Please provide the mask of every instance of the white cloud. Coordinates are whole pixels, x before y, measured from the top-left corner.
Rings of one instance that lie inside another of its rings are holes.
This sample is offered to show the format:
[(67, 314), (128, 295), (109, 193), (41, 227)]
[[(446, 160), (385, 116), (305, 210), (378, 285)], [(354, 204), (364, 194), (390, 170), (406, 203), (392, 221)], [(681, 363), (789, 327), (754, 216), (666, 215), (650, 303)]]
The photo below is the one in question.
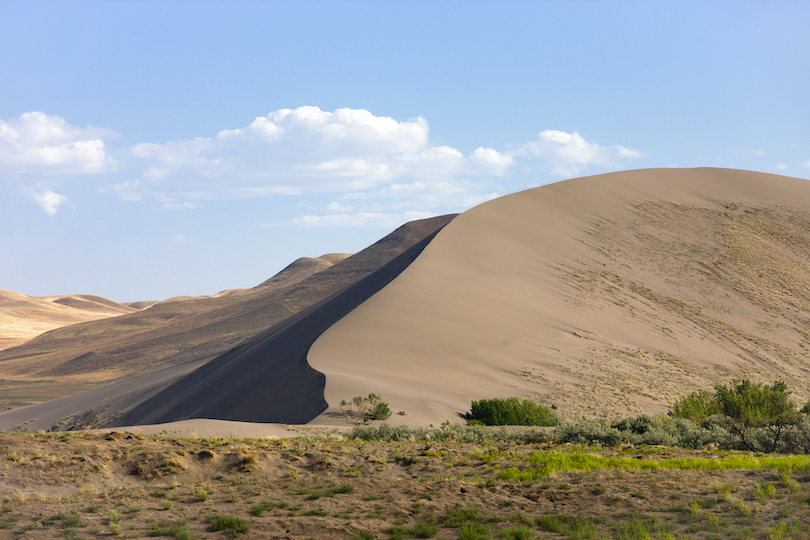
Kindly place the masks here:
[(339, 109), (333, 112), (323, 111), (316, 107), (301, 107), (296, 109), (282, 109), (256, 119), (247, 127), (223, 130), (214, 138), (198, 138), (161, 144), (145, 143), (132, 146), (131, 155), (146, 164), (139, 177), (108, 187), (123, 199), (136, 200), (146, 197), (167, 201), (201, 200), (315, 193), (341, 193), (379, 189), (403, 179), (418, 179), (430, 183), (457, 181), (466, 177), (503, 176), (514, 162), (513, 158), (492, 149), (478, 148), (469, 157), (448, 146), (430, 147), (428, 122), (422, 116), (404, 121), (374, 115), (367, 110)]
[(189, 239), (186, 235), (180, 234), (176, 234), (171, 237), (171, 241), (173, 242), (180, 243), (185, 243), (189, 241)]
[(779, 170), (788, 170), (789, 168), (789, 166), (780, 163), (776, 165), (776, 169)]
[(289, 226), (309, 228), (324, 227), (366, 227), (371, 226), (383, 228), (391, 228), (396, 227), (406, 222), (433, 217), (438, 214), (429, 212), (413, 211), (398, 213), (383, 213), (363, 212), (351, 214), (345, 213), (321, 215), (307, 215), (295, 218), (285, 223), (269, 224), (265, 226)]
[[(481, 145), (468, 154), (450, 146), (430, 146), (428, 121), (421, 116), (403, 121), (373, 114), (366, 110), (345, 108), (330, 112), (306, 105), (295, 109), (281, 109), (259, 117), (245, 127), (225, 129), (214, 136), (158, 143), (144, 141), (116, 154), (127, 168), (120, 167), (109, 156), (103, 139), (115, 133), (91, 127), (77, 129), (60, 117), (32, 111), (0, 124), (0, 171), (11, 170), (15, 179), (29, 173), (49, 175), (53, 181), (60, 174), (99, 173), (122, 169), (128, 177), (119, 176), (102, 189), (128, 201), (152, 200), (162, 209), (195, 209), (208, 200), (286, 195), (306, 198), (308, 215), (286, 223), (297, 226), (368, 226), (411, 214), (431, 215), (435, 212), (459, 211), (498, 196), (499, 186), (521, 160), (519, 171), (549, 169), (556, 175), (574, 175), (590, 168), (616, 168), (643, 156), (636, 150), (619, 145), (607, 147), (586, 140), (576, 132), (543, 131), (532, 141), (501, 151)], [(50, 190), (54, 182), (39, 182), (34, 200), (50, 215), (69, 200)], [(311, 195), (330, 194), (331, 202), (315, 203)], [(512, 187), (527, 187), (526, 181)]]
[(115, 135), (111, 131), (91, 127), (79, 128), (72, 126), (59, 116), (53, 116), (40, 112), (29, 112), (23, 114), (18, 118), (6, 121), (0, 120), (0, 168), (16, 175), (29, 173), (48, 174), (92, 174), (105, 172), (113, 166), (114, 162), (106, 153), (105, 144), (102, 137)]
[(32, 192), (32, 198), (42, 209), (45, 213), (51, 216), (55, 215), (62, 204), (69, 203), (69, 199), (65, 196), (46, 189), (39, 192)]
[(748, 155), (763, 156), (767, 154), (764, 151), (760, 150), (739, 150), (732, 153), (737, 154)]
[(810, 160), (804, 162), (804, 166), (808, 167), (809, 169), (810, 167)]
[(608, 147), (586, 141), (578, 132), (569, 133), (553, 130), (546, 130), (539, 133), (538, 140), (525, 143), (512, 150), (508, 155), (542, 159), (551, 165), (553, 173), (563, 176), (572, 176), (581, 173), (591, 166), (598, 166), (612, 168), (622, 166), (621, 161), (631, 161), (643, 157), (641, 153), (636, 150), (619, 145)]
[(469, 156), (472, 161), (482, 165), (484, 169), (498, 176), (503, 176), (511, 166), (515, 164), (514, 158), (490, 148), (479, 147)]

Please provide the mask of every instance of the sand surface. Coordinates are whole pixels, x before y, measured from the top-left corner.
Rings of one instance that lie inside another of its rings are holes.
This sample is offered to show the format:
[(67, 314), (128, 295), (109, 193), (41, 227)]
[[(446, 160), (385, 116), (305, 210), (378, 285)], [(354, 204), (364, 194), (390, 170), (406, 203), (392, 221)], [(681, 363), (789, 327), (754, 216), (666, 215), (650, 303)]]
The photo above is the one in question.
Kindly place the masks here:
[(515, 396), (557, 405), (563, 417), (617, 417), (642, 413), (664, 413), (676, 397), (742, 376), (765, 382), (784, 378), (801, 404), (810, 398), (810, 334), (810, 181), (758, 173), (718, 169), (660, 169), (623, 172), (570, 180), (503, 197), (465, 212), (441, 231), (420, 257), (391, 284), (329, 329), (313, 345), (307, 358), (312, 368), (326, 375), (325, 400), (331, 405), (314, 423), (343, 424), (338, 403), (354, 396), (378, 393), (396, 413), (389, 422), (419, 425), (459, 421), (474, 399)]
[[(311, 262), (301, 259), (255, 289), (265, 290), (277, 285), (286, 293), (240, 304), (242, 308), (235, 316), (243, 318), (263, 312), (260, 300), (286, 306), (303, 303), (308, 299), (328, 296), (317, 305), (296, 307), (300, 311), (222, 355), (194, 356), (183, 362), (153, 366), (146, 373), (60, 399), (0, 412), (0, 429), (56, 430), (85, 429), (107, 425), (121, 426), (162, 423), (192, 418), (211, 418), (236, 421), (306, 423), (327, 407), (323, 397), (323, 375), (311, 369), (306, 362), (306, 351), (318, 335), (398, 275), (421, 251), (435, 232), (455, 216), (442, 216), (408, 223), (353, 257), (325, 256), (338, 263), (300, 280), (301, 266), (312, 267)], [(91, 353), (100, 366), (112, 359), (101, 353)], [(25, 392), (14, 381), (7, 381), (14, 392)], [(87, 347), (86, 332), (73, 332)], [(19, 348), (18, 364), (29, 361)], [(148, 342), (155, 341), (152, 333), (140, 332)], [(217, 326), (210, 325), (207, 332), (216, 334)], [(150, 307), (149, 311), (164, 310), (165, 306)], [(183, 302), (172, 302), (167, 306), (177, 306)], [(325, 293), (331, 290), (338, 291), (330, 296)], [(140, 360), (148, 364), (149, 357)], [(95, 329), (95, 335), (104, 329)]]

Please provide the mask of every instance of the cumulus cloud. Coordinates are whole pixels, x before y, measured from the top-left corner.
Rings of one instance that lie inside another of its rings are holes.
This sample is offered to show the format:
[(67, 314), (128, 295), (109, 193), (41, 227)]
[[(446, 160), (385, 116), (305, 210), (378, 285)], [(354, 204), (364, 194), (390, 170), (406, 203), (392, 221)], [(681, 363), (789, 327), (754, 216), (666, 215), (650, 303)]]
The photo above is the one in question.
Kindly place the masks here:
[(776, 165), (776, 169), (779, 170), (788, 170), (789, 168), (789, 166), (780, 163)]
[(581, 173), (589, 167), (596, 166), (611, 168), (622, 166), (626, 162), (641, 158), (642, 154), (636, 150), (619, 145), (608, 147), (589, 142), (576, 132), (570, 133), (553, 130), (546, 130), (539, 133), (537, 140), (525, 143), (513, 149), (508, 155), (529, 158), (538, 158), (548, 163), (552, 168), (552, 173), (563, 176), (571, 176)]
[(804, 162), (804, 166), (809, 167), (810, 169), (810, 160)]
[(493, 149), (478, 148), (469, 157), (449, 146), (429, 146), (429, 124), (422, 116), (403, 121), (375, 115), (366, 110), (342, 109), (331, 112), (307, 106), (294, 109), (282, 109), (257, 118), (246, 127), (223, 130), (214, 137), (164, 143), (142, 143), (131, 148), (132, 155), (146, 164), (139, 177), (109, 187), (123, 199), (132, 200), (151, 197), (166, 201), (197, 200), (373, 190), (407, 178), (432, 183), (455, 181), (463, 177), (500, 176), (514, 163), (514, 159)]
[[(146, 142), (116, 151), (119, 163), (111, 159), (103, 139), (115, 133), (93, 127), (77, 128), (60, 117), (32, 111), (5, 122), (0, 120), (0, 172), (11, 172), (20, 185), (37, 185), (26, 190), (45, 212), (53, 215), (69, 199), (52, 191), (60, 175), (119, 172), (101, 191), (114, 192), (120, 199), (130, 201), (148, 200), (167, 210), (195, 209), (208, 200), (278, 196), (314, 197), (322, 202), (307, 206), (309, 214), (284, 223), (297, 226), (359, 226), (449, 211), (459, 211), (498, 196), (503, 182), (516, 169), (522, 173), (544, 167), (556, 175), (574, 175), (590, 169), (612, 169), (642, 157), (639, 151), (619, 145), (605, 146), (587, 140), (576, 132), (541, 131), (535, 140), (501, 150), (481, 146), (468, 153), (447, 145), (431, 146), (428, 121), (421, 116), (405, 120), (371, 114), (368, 110), (343, 108), (330, 112), (311, 106), (280, 110), (258, 117), (246, 126), (226, 129), (213, 136), (165, 142)], [(48, 175), (49, 181), (27, 179), (26, 175)], [(528, 187), (525, 181), (508, 189)]]
[(46, 189), (38, 192), (34, 191), (32, 195), (33, 200), (40, 206), (45, 213), (51, 216), (55, 215), (62, 204), (69, 203), (69, 201), (67, 197)]
[(0, 168), (15, 174), (37, 173), (42, 174), (92, 174), (105, 172), (111, 168), (113, 161), (107, 154), (102, 137), (114, 135), (111, 131), (91, 127), (79, 128), (72, 126), (61, 117), (48, 115), (41, 112), (28, 112), (15, 119), (6, 121), (0, 120)]
[[(114, 168), (115, 162), (107, 153), (103, 137), (116, 136), (113, 131), (91, 127), (81, 128), (70, 125), (63, 117), (34, 111), (6, 121), (0, 119), (0, 177), (16, 187), (19, 192), (26, 195), (48, 215), (55, 215), (60, 207), (69, 201), (67, 197), (42, 186), (56, 183), (60, 175), (98, 174), (108, 172)], [(43, 177), (49, 177), (51, 181), (43, 182)]]

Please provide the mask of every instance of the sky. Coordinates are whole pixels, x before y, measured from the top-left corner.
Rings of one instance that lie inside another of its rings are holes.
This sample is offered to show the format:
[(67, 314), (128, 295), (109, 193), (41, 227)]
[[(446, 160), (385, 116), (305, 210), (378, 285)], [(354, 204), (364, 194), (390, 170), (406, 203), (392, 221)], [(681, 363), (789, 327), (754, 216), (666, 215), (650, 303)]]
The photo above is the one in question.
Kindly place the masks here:
[(224, 289), (256, 286), (299, 257), (359, 251), (410, 220), (463, 211), (497, 197), (570, 178), (621, 170), (657, 167), (728, 167), (810, 178), (810, 3), (781, 1), (400, 1), (73, 1), (3, 0), (0, 4), (0, 288), (31, 295), (94, 294), (122, 302), (211, 294)]

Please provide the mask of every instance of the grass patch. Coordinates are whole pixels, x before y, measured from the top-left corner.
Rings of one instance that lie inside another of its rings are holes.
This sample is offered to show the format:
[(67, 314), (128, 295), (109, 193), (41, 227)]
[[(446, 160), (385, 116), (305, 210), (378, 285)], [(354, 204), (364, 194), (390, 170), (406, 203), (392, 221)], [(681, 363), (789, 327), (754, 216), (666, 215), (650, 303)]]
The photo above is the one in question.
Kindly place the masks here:
[(209, 525), (209, 529), (214, 532), (223, 531), (233, 537), (240, 535), (249, 531), (250, 527), (244, 520), (232, 516), (212, 515), (207, 518)]
[(163, 521), (156, 525), (148, 532), (148, 536), (153, 537), (167, 536), (175, 538), (179, 540), (190, 540), (194, 539), (186, 525), (186, 521), (181, 520), (175, 522)]

